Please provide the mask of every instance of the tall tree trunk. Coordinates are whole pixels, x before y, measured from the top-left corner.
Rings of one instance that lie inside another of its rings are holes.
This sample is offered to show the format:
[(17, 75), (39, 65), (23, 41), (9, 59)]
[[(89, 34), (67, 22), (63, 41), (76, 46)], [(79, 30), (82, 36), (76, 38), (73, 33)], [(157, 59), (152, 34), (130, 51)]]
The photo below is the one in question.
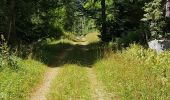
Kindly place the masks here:
[(170, 0), (166, 0), (166, 15), (164, 15), (168, 18), (170, 18)]
[(107, 25), (106, 27), (106, 7), (105, 0), (101, 0), (102, 14), (102, 24), (101, 37), (102, 41), (106, 41), (107, 40), (106, 33), (107, 30), (106, 29)]
[(8, 29), (8, 40), (6, 40), (10, 43), (16, 43), (16, 37), (15, 24), (16, 15), (15, 8), (15, 0), (8, 0), (8, 13), (9, 11), (8, 18), (8, 26), (9, 24)]
[[(166, 20), (166, 25), (164, 30), (167, 34), (168, 33), (170, 32), (170, 0), (164, 0), (165, 8), (165, 15), (166, 19), (165, 22)], [(169, 37), (168, 35), (167, 37)]]

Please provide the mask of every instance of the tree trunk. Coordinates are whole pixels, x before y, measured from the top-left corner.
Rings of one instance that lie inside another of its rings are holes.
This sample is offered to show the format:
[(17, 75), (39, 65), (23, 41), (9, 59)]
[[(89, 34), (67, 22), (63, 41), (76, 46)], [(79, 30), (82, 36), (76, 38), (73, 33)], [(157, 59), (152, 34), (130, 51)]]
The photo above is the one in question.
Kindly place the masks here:
[(165, 16), (168, 18), (170, 18), (170, 0), (166, 0), (166, 11)]
[(102, 24), (101, 37), (102, 41), (107, 41), (106, 32), (107, 31), (106, 28), (106, 9), (105, 0), (101, 0), (102, 14)]
[(15, 12), (15, 0), (8, 0), (8, 13), (9, 11), (8, 18), (8, 26), (9, 24), (8, 29), (8, 37), (7, 41), (10, 43), (16, 43), (16, 37), (15, 24), (16, 15)]

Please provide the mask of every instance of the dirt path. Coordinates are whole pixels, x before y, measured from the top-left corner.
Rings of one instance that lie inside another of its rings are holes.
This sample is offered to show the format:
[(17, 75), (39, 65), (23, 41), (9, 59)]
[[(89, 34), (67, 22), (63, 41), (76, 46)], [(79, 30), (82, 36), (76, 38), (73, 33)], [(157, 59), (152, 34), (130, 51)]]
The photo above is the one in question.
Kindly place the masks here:
[[(36, 92), (31, 93), (30, 99), (28, 100), (46, 100), (46, 96), (50, 89), (51, 82), (52, 82), (55, 77), (56, 77), (58, 73), (60, 68), (58, 67), (49, 67), (46, 73), (45, 73), (43, 81), (40, 83), (43, 83), (39, 85), (35, 91)], [(65, 50), (57, 57), (56, 55), (56, 59), (55, 57), (53, 62), (52, 60), (52, 64), (51, 62), (50, 66), (56, 66), (53, 64), (56, 64), (56, 61), (62, 61), (67, 54), (68, 52), (72, 50), (72, 48), (69, 48)]]
[(101, 82), (98, 80), (97, 81), (97, 77), (93, 70), (93, 68), (87, 68), (87, 71), (88, 75), (91, 85), (92, 91), (93, 89), (93, 94), (92, 95), (95, 100), (111, 100), (111, 98), (109, 98), (109, 95), (107, 95), (106, 91), (105, 91), (103, 86)]
[[(91, 84), (91, 88), (93, 91), (92, 96), (94, 99), (95, 100), (111, 100), (111, 99), (107, 93), (106, 92), (102, 83), (103, 82), (100, 82), (97, 78), (96, 74), (93, 69), (93, 67), (89, 68), (88, 66), (87, 68), (87, 72), (89, 80)], [(89, 52), (89, 48), (85, 47), (82, 47), (78, 49), (88, 52)], [(81, 42), (80, 45), (88, 45), (88, 42)]]
[[(51, 69), (50, 67), (45, 75), (44, 79), (42, 83), (37, 90), (33, 93), (32, 94), (30, 99), (28, 100), (46, 100), (46, 96), (49, 91), (50, 91), (50, 87), (51, 83), (52, 82), (54, 78), (56, 78), (57, 75), (60, 69), (59, 67), (51, 67)], [(101, 81), (98, 80), (95, 72), (93, 68), (91, 68), (87, 67), (87, 73), (90, 83), (91, 83), (92, 95), (94, 99), (94, 100), (113, 100), (113, 99), (111, 99), (111, 98), (107, 93), (104, 88), (104, 86)], [(54, 59), (50, 65), (51, 66), (56, 65), (56, 63), (63, 61), (65, 56), (69, 53), (69, 52), (74, 51), (75, 48), (73, 47), (71, 47), (67, 49), (62, 52), (59, 56)], [(83, 45), (79, 47), (78, 46), (78, 50), (87, 52), (90, 52), (88, 47), (85, 46), (88, 45), (88, 42), (79, 42), (74, 44), (75, 45)], [(85, 59), (89, 59), (86, 57), (85, 57), (81, 56)], [(91, 59), (87, 60), (87, 63), (89, 60)], [(114, 100), (118, 100), (119, 99), (115, 99)]]

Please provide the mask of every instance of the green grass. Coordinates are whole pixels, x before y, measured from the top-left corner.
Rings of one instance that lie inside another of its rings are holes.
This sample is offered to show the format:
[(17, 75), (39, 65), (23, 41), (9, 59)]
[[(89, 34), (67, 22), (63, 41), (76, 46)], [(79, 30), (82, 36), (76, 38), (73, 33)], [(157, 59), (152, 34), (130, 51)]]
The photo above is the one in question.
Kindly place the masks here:
[(108, 93), (113, 94), (115, 94), (119, 96), (120, 100), (169, 100), (170, 98), (170, 62), (170, 58), (169, 52), (165, 53), (167, 52), (158, 55), (154, 52), (150, 50), (143, 49), (143, 48), (139, 46), (133, 45), (133, 46), (119, 53), (114, 53), (112, 52), (110, 57), (104, 58), (104, 59), (97, 62), (94, 66), (95, 69), (99, 80), (103, 82)]
[[(0, 66), (0, 99), (7, 100), (23, 100), (28, 99), (29, 94), (31, 91), (43, 78), (44, 73), (48, 65), (52, 62), (53, 62), (56, 56), (60, 56), (61, 52), (65, 49), (70, 48), (77, 48), (72, 52), (70, 53), (68, 58), (66, 58), (66, 64), (73, 63), (78, 64), (76, 65), (69, 65), (69, 67), (64, 67), (62, 71), (61, 70), (61, 75), (63, 72), (63, 79), (71, 79), (67, 81), (73, 86), (74, 87), (70, 86), (71, 90), (67, 89), (67, 87), (64, 87), (65, 90), (62, 91), (70, 92), (71, 93), (67, 95), (77, 99), (80, 98), (87, 99), (91, 98), (89, 84), (86, 74), (86, 71), (84, 67), (93, 64), (95, 60), (95, 58), (90, 58), (92, 59), (87, 58), (90, 52), (86, 51), (81, 51), (81, 53), (77, 52), (79, 51), (81, 46), (77, 45), (76, 45), (71, 41), (66, 39), (62, 39), (60, 40), (51, 42), (51, 41), (46, 43), (46, 42), (41, 43), (36, 46), (35, 47), (31, 53), (32, 54), (25, 55), (28, 56), (32, 56), (32, 60), (28, 57), (29, 59), (28, 60), (17, 59), (11, 62), (15, 62), (13, 64), (8, 67), (4, 66), (2, 69)], [(51, 66), (54, 67), (58, 67), (64, 65), (65, 63), (61, 63), (58, 65)], [(12, 65), (13, 65), (17, 65), (16, 70)], [(74, 53), (78, 53), (80, 55), (75, 56)], [(69, 83), (65, 82), (67, 83), (62, 86), (67, 86)], [(68, 72), (66, 71), (70, 72), (68, 74), (64, 74)], [(78, 86), (76, 90), (73, 89), (77, 87)], [(73, 59), (77, 59), (78, 60), (73, 60)], [(89, 59), (89, 60), (86, 61), (86, 59)], [(84, 55), (81, 54), (85, 53), (84, 54)], [(87, 62), (91, 61), (90, 62), (90, 63)], [(84, 66), (83, 67), (79, 67), (82, 66)], [(76, 95), (73, 94), (76, 93)], [(82, 58), (83, 55), (83, 60)], [(56, 97), (55, 95), (54, 98)]]
[[(41, 84), (39, 83), (43, 78), (43, 76), (48, 65), (52, 62), (54, 58), (62, 52), (62, 50), (71, 46), (71, 42), (67, 40), (59, 40), (57, 41), (43, 42), (37, 45), (31, 53), (26, 55), (27, 56), (33, 56), (31, 57), (33, 58), (29, 57), (29, 59), (26, 58), (26, 60), (20, 59), (13, 59), (12, 64), (13, 65), (8, 65), (1, 67), (0, 68), (0, 100), (2, 99), (5, 100), (23, 100), (28, 99), (30, 93), (37, 84)], [(6, 64), (12, 61), (5, 60), (1, 62), (6, 62)], [(22, 49), (20, 52), (21, 53), (23, 53)], [(16, 68), (14, 67), (15, 65), (16, 67)], [(19, 57), (14, 57), (17, 58)]]
[[(51, 88), (47, 96), (47, 100), (69, 100), (67, 99), (76, 100), (93, 100), (92, 93), (93, 91), (90, 84), (88, 76), (86, 67), (92, 68), (97, 76), (97, 80), (103, 82), (104, 88), (109, 96), (114, 100), (115, 96), (123, 100), (169, 100), (170, 96), (170, 52), (168, 51), (157, 55), (154, 51), (145, 49), (137, 45), (133, 45), (125, 50), (114, 52), (106, 46), (100, 44), (93, 40), (87, 45), (76, 44), (69, 40), (64, 39), (62, 40), (56, 41), (43, 44), (34, 51), (32, 55), (40, 62), (33, 60), (19, 60), (18, 67), (17, 69), (10, 69), (13, 67), (0, 68), (0, 99), (7, 100), (21, 100), (28, 99), (29, 94), (33, 87), (39, 83), (43, 76), (47, 65), (56, 60), (55, 58), (56, 57), (61, 55), (61, 52), (66, 49), (73, 48), (65, 55), (66, 57), (61, 61), (55, 61), (58, 63), (50, 67), (61, 67), (57, 76), (53, 81)], [(90, 35), (89, 38), (94, 39), (90, 37)]]
[(86, 40), (90, 43), (99, 42), (100, 40), (98, 36), (100, 34), (97, 32), (94, 32), (90, 33), (85, 36)]
[(27, 99), (27, 98), (32, 90), (33, 87), (39, 83), (43, 76), (45, 71), (46, 67), (44, 64), (37, 62), (33, 60), (22, 60), (18, 62), (18, 68), (19, 69), (15, 70), (9, 68), (5, 68), (0, 71), (0, 100), (23, 100)]
[(86, 71), (86, 69), (77, 65), (68, 64), (63, 66), (59, 72), (59, 73), (56, 78), (53, 82), (51, 89), (47, 97), (48, 97), (48, 100), (69, 100), (67, 99), (74, 100), (92, 100), (91, 97), (91, 92), (90, 85)]

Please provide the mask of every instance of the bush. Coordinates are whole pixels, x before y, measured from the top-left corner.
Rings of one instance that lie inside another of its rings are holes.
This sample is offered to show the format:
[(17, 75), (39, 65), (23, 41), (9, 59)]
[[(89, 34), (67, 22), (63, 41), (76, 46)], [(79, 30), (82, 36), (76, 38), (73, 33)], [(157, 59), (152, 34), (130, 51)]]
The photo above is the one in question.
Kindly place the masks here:
[(10, 50), (8, 46), (7, 47), (7, 43), (4, 38), (2, 34), (1, 36), (2, 42), (0, 48), (0, 67), (1, 67), (3, 68), (8, 67), (12, 69), (17, 69), (18, 67), (18, 62), (20, 59), (18, 57), (14, 56), (14, 54), (13, 53), (8, 50)]
[(139, 42), (141, 38), (141, 34), (137, 31), (129, 31), (128, 30), (127, 35), (124, 35), (121, 40), (122, 43), (126, 46), (127, 46), (132, 43), (139, 43)]
[(114, 41), (109, 43), (109, 47), (113, 48), (113, 50), (119, 50), (123, 49), (123, 48), (128, 46), (132, 43), (141, 43), (143, 38), (141, 33), (139, 31), (141, 30), (136, 30), (134, 31), (133, 29), (132, 31), (128, 31), (126, 35), (122, 35), (121, 37), (117, 38), (114, 39)]
[(163, 14), (163, 8), (161, 2), (162, 4), (162, 0), (153, 0), (150, 2), (145, 4), (144, 8), (145, 14), (144, 13), (144, 18), (142, 18), (142, 22), (143, 21), (147, 23), (149, 23), (148, 26), (150, 30), (151, 35), (152, 37), (150, 38), (154, 38), (158, 39), (164, 37), (165, 37), (165, 35), (163, 31), (163, 30), (165, 26), (165, 20)]

